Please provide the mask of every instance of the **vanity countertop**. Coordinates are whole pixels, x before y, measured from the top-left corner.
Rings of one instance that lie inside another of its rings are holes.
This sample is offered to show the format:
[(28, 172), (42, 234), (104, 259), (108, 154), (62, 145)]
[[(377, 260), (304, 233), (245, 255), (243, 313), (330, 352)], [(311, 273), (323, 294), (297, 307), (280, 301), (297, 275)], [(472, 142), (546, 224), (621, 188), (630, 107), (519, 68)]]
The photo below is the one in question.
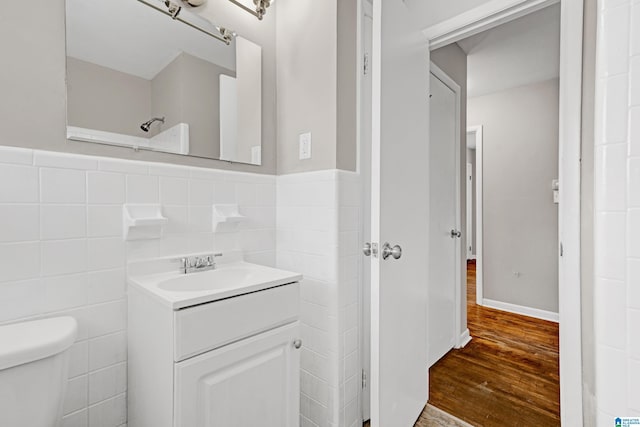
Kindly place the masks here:
[(177, 271), (146, 274), (130, 274), (127, 280), (128, 284), (137, 288), (150, 295), (172, 309), (177, 310), (196, 305), (215, 301), (255, 292), (299, 281), (303, 278), (301, 274), (250, 263), (240, 261), (221, 264), (214, 270), (185, 274)]

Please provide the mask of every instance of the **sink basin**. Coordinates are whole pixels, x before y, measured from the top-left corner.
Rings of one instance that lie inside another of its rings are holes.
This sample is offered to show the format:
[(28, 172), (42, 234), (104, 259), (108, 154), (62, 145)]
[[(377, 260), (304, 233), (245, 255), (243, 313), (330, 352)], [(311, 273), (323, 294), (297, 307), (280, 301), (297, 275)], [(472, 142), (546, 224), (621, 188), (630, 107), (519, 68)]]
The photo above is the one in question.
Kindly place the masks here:
[(162, 273), (135, 275), (128, 276), (128, 284), (150, 294), (176, 310), (196, 305), (258, 291), (299, 281), (303, 279), (301, 275), (296, 273), (245, 262), (235, 262), (221, 265), (214, 270), (185, 274), (174, 271)]
[(168, 291), (188, 292), (190, 291), (194, 292), (223, 289), (241, 286), (260, 279), (256, 269), (242, 265), (201, 272), (186, 274), (164, 280), (158, 283), (158, 288)]

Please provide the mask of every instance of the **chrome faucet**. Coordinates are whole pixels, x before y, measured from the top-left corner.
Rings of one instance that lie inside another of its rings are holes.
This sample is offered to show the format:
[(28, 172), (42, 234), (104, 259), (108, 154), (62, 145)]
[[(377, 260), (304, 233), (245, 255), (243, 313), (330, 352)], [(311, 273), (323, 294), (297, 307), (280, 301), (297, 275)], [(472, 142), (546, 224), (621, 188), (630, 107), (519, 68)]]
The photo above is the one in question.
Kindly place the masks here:
[(215, 253), (202, 256), (183, 257), (179, 259), (180, 263), (180, 271), (185, 274), (189, 274), (189, 273), (206, 271), (215, 269), (216, 265), (215, 258), (224, 255), (221, 253)]

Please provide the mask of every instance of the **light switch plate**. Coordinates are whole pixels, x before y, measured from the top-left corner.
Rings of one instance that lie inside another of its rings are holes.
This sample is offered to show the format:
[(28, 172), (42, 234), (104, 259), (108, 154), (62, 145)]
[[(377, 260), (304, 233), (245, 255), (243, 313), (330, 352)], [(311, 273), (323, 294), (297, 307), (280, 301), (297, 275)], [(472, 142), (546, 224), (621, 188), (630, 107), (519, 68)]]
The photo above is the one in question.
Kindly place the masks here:
[(307, 133), (301, 134), (299, 136), (299, 159), (303, 160), (304, 159), (311, 159), (311, 146), (312, 136), (310, 132)]

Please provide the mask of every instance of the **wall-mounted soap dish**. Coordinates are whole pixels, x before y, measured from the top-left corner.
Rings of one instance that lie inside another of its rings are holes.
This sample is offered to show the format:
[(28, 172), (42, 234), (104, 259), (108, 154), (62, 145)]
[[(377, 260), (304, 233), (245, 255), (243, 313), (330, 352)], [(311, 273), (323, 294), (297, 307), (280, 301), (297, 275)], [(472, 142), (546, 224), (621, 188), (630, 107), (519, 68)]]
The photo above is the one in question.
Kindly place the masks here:
[(123, 235), (125, 240), (132, 240), (155, 239), (162, 237), (162, 227), (168, 223), (168, 218), (164, 217), (162, 214), (160, 205), (123, 205)]
[(239, 211), (238, 205), (232, 204), (221, 204), (213, 206), (213, 213), (212, 217), (213, 221), (213, 231), (230, 231), (235, 230), (240, 222), (244, 221), (246, 217), (240, 214)]

